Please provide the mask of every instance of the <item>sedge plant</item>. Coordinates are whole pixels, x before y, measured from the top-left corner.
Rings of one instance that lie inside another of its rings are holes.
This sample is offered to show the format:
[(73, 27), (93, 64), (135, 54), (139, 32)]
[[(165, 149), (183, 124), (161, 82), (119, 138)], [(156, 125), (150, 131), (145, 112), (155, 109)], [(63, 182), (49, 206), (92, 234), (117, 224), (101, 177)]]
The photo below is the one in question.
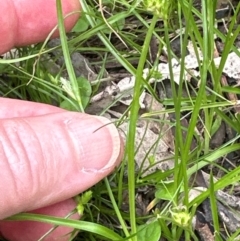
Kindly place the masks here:
[[(218, 190), (239, 183), (239, 167), (229, 171), (215, 163), (217, 159), (239, 149), (239, 128), (240, 118), (238, 114), (235, 115), (230, 111), (236, 104), (226, 99), (224, 93), (232, 93), (239, 94), (239, 90), (232, 87), (222, 87), (220, 81), (222, 73), (228, 54), (232, 51), (238, 52), (234, 46), (234, 42), (239, 34), (240, 27), (234, 28), (240, 5), (235, 9), (227, 34), (223, 34), (217, 29), (215, 14), (217, 1), (201, 1), (201, 11), (195, 8), (193, 0), (174, 0), (114, 1), (100, 0), (97, 7), (93, 0), (81, 0), (83, 22), (77, 25), (71, 34), (71, 38), (67, 39), (64, 32), (60, 0), (57, 4), (61, 45), (53, 48), (46, 48), (47, 40), (41, 45), (32, 46), (18, 49), (18, 58), (14, 57), (0, 61), (2, 73), (8, 73), (9, 82), (2, 85), (0, 90), (3, 96), (36, 101), (60, 106), (64, 102), (66, 108), (77, 111), (83, 111), (89, 100), (90, 94), (96, 92), (96, 83), (92, 86), (87, 86), (89, 93), (88, 99), (84, 100), (83, 82), (75, 76), (70, 56), (72, 51), (91, 53), (100, 56), (102, 60), (97, 63), (101, 69), (97, 81), (102, 79), (106, 64), (114, 60), (130, 74), (136, 77), (132, 104), (127, 110), (128, 130), (126, 136), (125, 158), (121, 166), (110, 176), (92, 188), (90, 194), (86, 193), (87, 198), (80, 198), (76, 211), (81, 211), (83, 218), (79, 221), (34, 214), (19, 214), (8, 219), (15, 220), (31, 220), (72, 227), (82, 232), (74, 239), (97, 240), (125, 240), (140, 241), (149, 239), (149, 232), (152, 241), (159, 240), (161, 236), (168, 240), (198, 240), (192, 226), (192, 220), (199, 205), (209, 196), (214, 228), (217, 240), (221, 240), (220, 229), (216, 200), (214, 193)], [(174, 140), (174, 168), (165, 172), (157, 172), (145, 177), (136, 173), (135, 157), (137, 148), (135, 143), (137, 122), (140, 118), (145, 119), (171, 113), (175, 114), (175, 120), (171, 125), (175, 127)], [(143, 77), (143, 70), (147, 65), (154, 70), (149, 73), (153, 75), (159, 60), (152, 64), (148, 60), (148, 53), (151, 40), (153, 36), (158, 39), (160, 48), (165, 47), (168, 58), (176, 57), (172, 51), (170, 35), (179, 28), (183, 34), (179, 35), (181, 46), (181, 59), (179, 63), (181, 67), (179, 85), (175, 85), (173, 69), (169, 60), (169, 68), (172, 97), (160, 100), (155, 91), (154, 85), (150, 85)], [(188, 200), (191, 187), (190, 178), (199, 170), (211, 164), (225, 173), (216, 183), (211, 173), (209, 188), (192, 200)], [(184, 78), (184, 58), (187, 54), (186, 48), (190, 38), (192, 42), (198, 59), (200, 76), (197, 89), (190, 86)], [(136, 212), (136, 188), (154, 186), (155, 190), (155, 195), (148, 206), (151, 211), (144, 216), (139, 216)], [(155, 99), (165, 105), (166, 109), (152, 113), (145, 113), (139, 116), (139, 101), (140, 95), (145, 88)], [(39, 59), (46, 54), (56, 50), (62, 49), (66, 65), (60, 67), (58, 74), (50, 73)], [(217, 131), (222, 121), (237, 132), (235, 137), (213, 150), (209, 147), (211, 138)], [(217, 69), (214, 63), (214, 43), (215, 35), (225, 43), (220, 65)], [(184, 129), (182, 125), (182, 115), (187, 112), (191, 114), (188, 127)], [(199, 136), (195, 127), (200, 123), (203, 127), (203, 140)], [(128, 212), (122, 211), (122, 205), (127, 191)], [(67, 70), (69, 82), (61, 81), (61, 73)], [(96, 39), (100, 46), (88, 46), (86, 43)], [(135, 30), (131, 24), (132, 19), (137, 22), (138, 26)], [(233, 240), (237, 233), (229, 235), (228, 240)], [(203, 55), (202, 62), (198, 54), (198, 47)], [(190, 148), (194, 139), (197, 144), (195, 148)], [(124, 181), (124, 174), (127, 170), (128, 181)], [(211, 89), (207, 83), (210, 74)], [(183, 97), (183, 93), (186, 88), (188, 95)], [(143, 41), (139, 43), (139, 36), (143, 36)], [(114, 36), (118, 44), (113, 43)], [(159, 206), (163, 201), (164, 207)], [(125, 121), (123, 117), (119, 122)], [(163, 27), (158, 27), (161, 22)], [(117, 46), (123, 46), (120, 50)], [(193, 90), (195, 95), (191, 97)], [(182, 135), (185, 130), (186, 136)]]

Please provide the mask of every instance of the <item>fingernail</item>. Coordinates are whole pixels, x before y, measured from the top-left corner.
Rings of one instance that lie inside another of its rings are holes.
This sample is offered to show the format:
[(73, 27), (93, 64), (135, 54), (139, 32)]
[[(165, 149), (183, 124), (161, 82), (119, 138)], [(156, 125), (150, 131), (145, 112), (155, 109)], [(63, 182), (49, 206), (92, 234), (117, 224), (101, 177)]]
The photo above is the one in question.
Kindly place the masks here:
[(81, 119), (77, 118), (69, 118), (64, 121), (65, 124), (74, 141), (73, 142), (80, 158), (80, 168), (82, 172), (104, 172), (108, 169), (116, 165), (122, 153), (121, 148), (122, 143), (117, 129), (111, 121), (103, 117), (94, 116), (88, 115), (83, 115)]

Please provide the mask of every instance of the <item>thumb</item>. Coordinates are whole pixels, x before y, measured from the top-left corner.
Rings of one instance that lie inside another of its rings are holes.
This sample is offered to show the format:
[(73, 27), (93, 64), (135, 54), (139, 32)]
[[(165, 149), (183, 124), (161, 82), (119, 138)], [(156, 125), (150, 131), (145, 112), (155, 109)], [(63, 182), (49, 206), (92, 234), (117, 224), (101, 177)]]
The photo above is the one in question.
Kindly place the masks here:
[[(0, 2), (0, 21), (1, 25), (0, 32), (0, 36), (3, 36), (0, 42), (0, 53), (4, 53), (15, 46), (24, 46), (30, 44), (41, 42), (45, 39), (53, 28), (57, 25), (57, 21), (56, 0), (34, 0), (36, 1), (28, 0), (5, 0)], [(74, 25), (79, 17), (79, 13), (75, 13), (81, 9), (80, 5), (79, 0), (61, 0), (62, 5), (63, 17), (65, 17), (70, 13), (76, 12), (68, 17), (64, 20), (66, 31), (69, 31)], [(52, 37), (58, 36), (58, 32), (56, 31)]]
[(110, 122), (102, 117), (97, 117), (79, 113), (69, 112), (59, 112), (61, 113), (48, 114), (40, 116), (5, 119), (0, 120), (0, 153), (1, 157), (0, 168), (1, 178), (0, 189), (0, 193), (5, 194), (0, 196), (0, 220), (16, 213), (32, 210), (64, 200), (77, 194), (85, 190), (100, 180), (112, 171), (117, 164), (121, 154), (121, 141), (117, 130), (112, 124), (106, 125)]

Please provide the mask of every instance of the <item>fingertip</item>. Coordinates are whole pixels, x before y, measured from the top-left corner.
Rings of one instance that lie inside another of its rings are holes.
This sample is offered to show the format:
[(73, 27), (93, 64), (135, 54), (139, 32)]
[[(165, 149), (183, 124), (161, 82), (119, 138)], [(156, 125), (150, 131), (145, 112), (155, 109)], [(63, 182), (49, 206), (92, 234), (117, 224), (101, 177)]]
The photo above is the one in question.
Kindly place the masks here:
[(101, 124), (99, 129), (96, 129), (96, 132), (100, 130), (102, 128), (106, 128), (109, 134), (108, 140), (109, 138), (110, 142), (108, 143), (112, 143), (112, 152), (111, 156), (107, 161), (105, 165), (104, 164), (101, 170), (105, 170), (109, 168), (112, 168), (112, 166), (117, 166), (120, 162), (122, 160), (123, 154), (123, 144), (122, 139), (115, 125), (108, 119), (104, 117), (100, 116), (95, 116), (93, 117), (99, 120)]
[(122, 155), (121, 149), (122, 145), (121, 140), (116, 127), (106, 118), (71, 112), (62, 112), (42, 116), (25, 118), (17, 118), (4, 120), (0, 120), (0, 139), (3, 148), (1, 149), (3, 158), (1, 164), (1, 170), (3, 170), (0, 188), (0, 192), (6, 194), (1, 197), (0, 202), (2, 208), (0, 211), (0, 216), (4, 218), (19, 212), (31, 210), (70, 198), (89, 188), (113, 171), (118, 164)]
[[(12, 1), (15, 3), (15, 7), (18, 20), (18, 25), (16, 30), (17, 36), (15, 44), (16, 47), (20, 46), (19, 47), (44, 41), (46, 38), (58, 23), (56, 0), (37, 0), (33, 1), (25, 0), (20, 0), (16, 1)], [(62, 0), (62, 10), (64, 19), (64, 23), (66, 32), (70, 31), (77, 21), (80, 15), (80, 9), (81, 9), (79, 0)], [(58, 30), (56, 30), (51, 37), (55, 37), (59, 36)]]
[(2, 54), (6, 52), (14, 46), (16, 40), (15, 36), (17, 25), (17, 21), (14, 4), (13, 5), (13, 1), (5, 0), (3, 1), (1, 1), (0, 14), (0, 24), (1, 22), (0, 34), (1, 38), (0, 43), (0, 54)]
[[(58, 22), (57, 17), (56, 0), (34, 0), (36, 1), (28, 0), (5, 0), (1, 1), (0, 16), (0, 21), (1, 25), (0, 32), (0, 36), (2, 36), (0, 43), (0, 55), (8, 51), (14, 47), (20, 47), (41, 42), (45, 40), (52, 30), (56, 27)], [(65, 28), (67, 32), (70, 31), (77, 21), (79, 19), (81, 7), (79, 0), (62, 0), (62, 8), (64, 20)], [(56, 31), (51, 37), (56, 37), (60, 34)]]

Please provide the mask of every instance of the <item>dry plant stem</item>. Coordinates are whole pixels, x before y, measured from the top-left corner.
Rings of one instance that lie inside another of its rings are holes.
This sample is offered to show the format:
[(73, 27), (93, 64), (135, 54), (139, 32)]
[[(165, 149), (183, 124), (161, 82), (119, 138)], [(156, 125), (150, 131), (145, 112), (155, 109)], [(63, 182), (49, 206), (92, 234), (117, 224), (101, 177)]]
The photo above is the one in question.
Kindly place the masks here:
[(128, 50), (128, 47), (121, 37), (120, 36), (111, 26), (106, 19), (104, 15), (103, 9), (103, 5), (102, 0), (99, 0), (99, 7), (101, 14), (102, 17), (107, 26), (111, 29), (124, 45)]

